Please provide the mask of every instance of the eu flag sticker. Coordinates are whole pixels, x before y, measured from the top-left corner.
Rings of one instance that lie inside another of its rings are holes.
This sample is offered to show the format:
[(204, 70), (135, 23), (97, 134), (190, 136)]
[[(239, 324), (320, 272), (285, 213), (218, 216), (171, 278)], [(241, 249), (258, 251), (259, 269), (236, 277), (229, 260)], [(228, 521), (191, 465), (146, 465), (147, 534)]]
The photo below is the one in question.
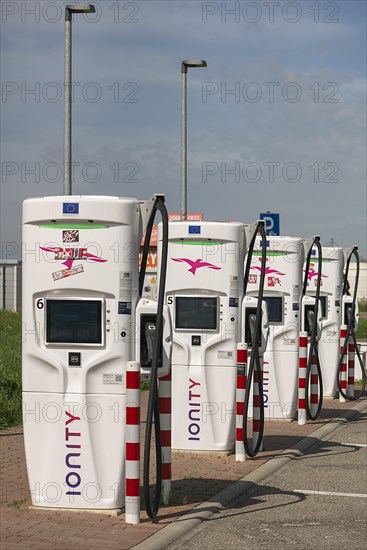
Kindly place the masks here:
[(79, 214), (79, 203), (63, 203), (63, 214)]
[(188, 233), (190, 234), (194, 234), (198, 235), (201, 234), (201, 226), (195, 225), (190, 225), (188, 228)]

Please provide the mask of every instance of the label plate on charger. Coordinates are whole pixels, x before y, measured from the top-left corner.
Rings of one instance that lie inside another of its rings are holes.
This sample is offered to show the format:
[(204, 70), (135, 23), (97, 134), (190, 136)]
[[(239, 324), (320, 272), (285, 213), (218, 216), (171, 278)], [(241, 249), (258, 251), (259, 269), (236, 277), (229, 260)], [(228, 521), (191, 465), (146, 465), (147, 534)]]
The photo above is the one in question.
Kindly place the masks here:
[(130, 302), (118, 302), (118, 314), (122, 314), (131, 315), (131, 309), (132, 303)]

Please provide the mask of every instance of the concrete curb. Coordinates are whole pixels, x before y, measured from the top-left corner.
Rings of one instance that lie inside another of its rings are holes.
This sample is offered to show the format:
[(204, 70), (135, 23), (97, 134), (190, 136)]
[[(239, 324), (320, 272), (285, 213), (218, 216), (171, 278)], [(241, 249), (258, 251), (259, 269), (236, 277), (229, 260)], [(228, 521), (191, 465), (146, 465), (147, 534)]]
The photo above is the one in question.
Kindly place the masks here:
[(275, 456), (249, 474), (233, 483), (207, 501), (200, 504), (144, 541), (131, 548), (131, 550), (162, 550), (179, 538), (183, 536), (229, 504), (241, 496), (254, 485), (263, 482), (293, 459), (301, 455), (312, 446), (317, 445), (315, 439), (323, 441), (333, 432), (345, 424), (360, 412), (367, 411), (367, 404), (365, 400), (353, 408), (343, 412), (340, 417), (328, 422), (301, 440), (290, 448), (285, 450), (279, 455)]

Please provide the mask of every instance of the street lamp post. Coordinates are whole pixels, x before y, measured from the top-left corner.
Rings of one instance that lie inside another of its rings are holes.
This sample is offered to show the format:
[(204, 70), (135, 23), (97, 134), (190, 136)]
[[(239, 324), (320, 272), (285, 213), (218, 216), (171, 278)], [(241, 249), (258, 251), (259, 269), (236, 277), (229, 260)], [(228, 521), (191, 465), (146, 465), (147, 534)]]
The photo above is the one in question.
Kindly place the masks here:
[(95, 7), (90, 4), (74, 4), (65, 6), (65, 62), (64, 85), (64, 172), (64, 195), (71, 195), (72, 191), (72, 139), (71, 135), (72, 117), (72, 15), (75, 13), (95, 13)]
[(205, 60), (184, 60), (181, 65), (181, 87), (182, 91), (181, 112), (181, 219), (184, 220), (187, 218), (187, 73), (189, 67), (207, 67), (207, 64)]

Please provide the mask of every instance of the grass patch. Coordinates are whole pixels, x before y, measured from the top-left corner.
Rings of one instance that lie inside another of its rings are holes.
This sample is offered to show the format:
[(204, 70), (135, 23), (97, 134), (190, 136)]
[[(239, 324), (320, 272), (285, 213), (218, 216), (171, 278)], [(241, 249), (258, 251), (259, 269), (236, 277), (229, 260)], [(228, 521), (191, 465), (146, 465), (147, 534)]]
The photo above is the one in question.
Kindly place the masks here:
[(0, 311), (0, 405), (0, 429), (2, 429), (13, 426), (21, 422), (22, 418), (22, 400), (21, 377), (21, 314), (7, 311)]
[(3, 501), (2, 500), (1, 505), (5, 507), (9, 507), (17, 509), (21, 509), (24, 505), (26, 502), (25, 498), (24, 500), (19, 500), (7, 501)]
[(362, 312), (367, 312), (367, 298), (364, 298), (358, 301), (359, 311)]
[(356, 338), (359, 339), (367, 338), (367, 319), (359, 317), (358, 329), (356, 334)]

